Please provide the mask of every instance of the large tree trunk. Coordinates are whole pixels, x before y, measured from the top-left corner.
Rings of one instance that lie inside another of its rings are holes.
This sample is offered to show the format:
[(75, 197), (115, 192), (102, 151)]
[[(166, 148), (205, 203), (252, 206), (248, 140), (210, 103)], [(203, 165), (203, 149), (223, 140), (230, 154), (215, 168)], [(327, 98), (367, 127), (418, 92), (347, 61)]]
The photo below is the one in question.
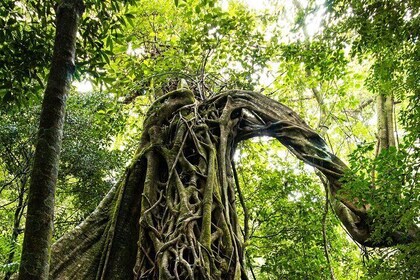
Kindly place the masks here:
[[(276, 138), (300, 159), (321, 171), (330, 182), (330, 191), (334, 197), (341, 186), (340, 180), (346, 168), (345, 164), (330, 152), (324, 140), (316, 133), (291, 109), (260, 94), (246, 91), (230, 91), (200, 102), (195, 99), (192, 91), (180, 90), (164, 95), (154, 103), (147, 114), (139, 148), (132, 163), (121, 180), (110, 192), (91, 216), (72, 232), (66, 235), (53, 246), (51, 279), (247, 279), (244, 261), (244, 250), (236, 212), (235, 197), (235, 177), (232, 158), (238, 142), (252, 137), (264, 135)], [(365, 245), (372, 245), (369, 240), (370, 235), (369, 220), (365, 209), (356, 206), (346, 198), (340, 198), (335, 207), (338, 215), (354, 239)], [(407, 242), (416, 237), (401, 233), (397, 233), (390, 237), (394, 243)]]
[(28, 197), (28, 205), (24, 239), (19, 274), (19, 279), (24, 280), (48, 279), (49, 271), (49, 263), (54, 211), (54, 199), (58, 170), (58, 165), (62, 139), (62, 133), (64, 120), (66, 99), (70, 87), (72, 75), (75, 68), (74, 64), (76, 43), (76, 36), (79, 19), (84, 9), (82, 0), (64, 0), (57, 8), (57, 24), (54, 50), (51, 67), (43, 102), (37, 142), (32, 171)]

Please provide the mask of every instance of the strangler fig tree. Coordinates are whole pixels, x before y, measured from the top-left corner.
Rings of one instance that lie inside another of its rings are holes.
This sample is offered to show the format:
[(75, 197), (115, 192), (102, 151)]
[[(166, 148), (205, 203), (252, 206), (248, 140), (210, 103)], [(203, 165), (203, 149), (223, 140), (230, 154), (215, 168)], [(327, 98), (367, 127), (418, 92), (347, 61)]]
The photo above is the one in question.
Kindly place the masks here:
[(258, 93), (246, 91), (229, 91), (204, 100), (197, 100), (192, 92), (187, 90), (178, 90), (161, 97), (150, 108), (145, 119), (143, 132), (136, 155), (119, 183), (111, 190), (98, 207), (82, 224), (59, 240), (53, 247), (50, 279), (247, 279), (242, 236), (236, 210), (235, 190), (238, 183), (233, 164), (233, 155), (238, 142), (257, 136), (270, 136), (277, 139), (297, 157), (322, 172), (328, 180), (337, 215), (355, 240), (367, 246), (380, 246), (411, 242), (418, 238), (417, 229), (391, 233), (383, 242), (374, 243), (370, 240), (371, 224), (366, 207), (357, 206), (352, 198), (340, 197), (337, 193), (341, 186), (341, 179), (347, 167), (342, 161), (330, 152), (324, 140), (313, 130), (291, 109)]

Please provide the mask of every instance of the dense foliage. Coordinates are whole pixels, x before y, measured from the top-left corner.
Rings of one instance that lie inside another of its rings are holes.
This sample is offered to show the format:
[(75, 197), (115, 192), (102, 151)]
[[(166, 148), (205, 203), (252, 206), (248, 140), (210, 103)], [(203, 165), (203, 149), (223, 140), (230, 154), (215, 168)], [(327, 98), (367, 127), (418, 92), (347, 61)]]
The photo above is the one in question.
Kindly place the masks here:
[[(116, 181), (132, 155), (141, 132), (144, 113), (153, 100), (174, 89), (187, 87), (201, 93), (201, 99), (226, 89), (239, 88), (259, 91), (290, 106), (323, 135), (335, 153), (350, 163), (346, 190), (362, 203), (370, 205), (376, 225), (374, 235), (378, 239), (387, 231), (419, 222), (420, 210), (418, 179), (420, 148), (420, 68), (420, 6), (418, 1), (383, 0), (321, 1), (268, 1), (270, 5), (254, 8), (236, 1), (192, 0), (182, 1), (155, 0), (142, 2), (86, 1), (86, 13), (81, 23), (76, 65), (78, 84), (69, 98), (57, 197), (55, 233), (56, 239), (86, 217)], [(419, 279), (420, 271), (416, 263), (420, 256), (419, 244), (372, 250), (358, 247), (348, 238), (327, 203), (323, 182), (312, 169), (296, 162), (286, 150), (263, 138), (264, 147), (253, 140), (238, 148), (237, 165), (242, 194), (246, 210), (240, 210), (244, 236), (248, 236), (246, 256), (250, 274), (259, 279), (325, 279), (334, 274), (336, 279)], [(0, 7), (0, 167), (0, 275), (7, 277), (17, 269), (25, 215), (26, 192), (39, 110), (39, 100), (44, 88), (53, 45), (55, 1), (3, 1)], [(397, 146), (378, 152), (375, 102), (378, 95), (393, 96)], [(81, 85), (91, 85), (89, 92), (81, 91)]]
[[(61, 169), (58, 187), (55, 232), (54, 237), (58, 237), (81, 222), (86, 216), (92, 212), (101, 199), (115, 182), (117, 176), (123, 169), (126, 156), (120, 150), (109, 150), (111, 138), (124, 123), (124, 116), (113, 114), (113, 122), (103, 122), (101, 113), (91, 114), (96, 111), (112, 109), (115, 105), (105, 96), (96, 94), (80, 95), (74, 93), (69, 102), (69, 111), (66, 118), (66, 132), (64, 138), (61, 160)], [(20, 234), (23, 230), (24, 222), (23, 213), (26, 206), (26, 196), (29, 185), (28, 178), (33, 156), (39, 107), (34, 107), (27, 113), (20, 115), (1, 114), (0, 138), (1, 142), (1, 210), (2, 216), (1, 233), (1, 241), (2, 271), (15, 270), (19, 259), (18, 249), (9, 260), (9, 253), (14, 251), (16, 246), (20, 246)]]

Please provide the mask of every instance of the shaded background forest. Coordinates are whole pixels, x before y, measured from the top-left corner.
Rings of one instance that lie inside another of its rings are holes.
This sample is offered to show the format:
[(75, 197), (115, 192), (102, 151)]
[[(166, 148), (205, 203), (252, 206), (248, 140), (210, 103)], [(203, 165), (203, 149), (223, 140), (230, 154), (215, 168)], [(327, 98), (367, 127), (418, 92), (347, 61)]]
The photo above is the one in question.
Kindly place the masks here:
[[(60, 167), (54, 235), (55, 240), (82, 221), (95, 207), (119, 177), (133, 155), (141, 133), (143, 116), (153, 100), (174, 89), (188, 87), (203, 94), (237, 88), (258, 91), (291, 107), (325, 138), (334, 152), (351, 166), (349, 190), (370, 204), (378, 225), (374, 235), (378, 238), (389, 229), (401, 227), (413, 220), (419, 223), (420, 196), (418, 188), (420, 116), (419, 100), (420, 22), (418, 1), (249, 1), (245, 2), (203, 0), (171, 1), (165, 0), (109, 2), (86, 0), (86, 11), (80, 26), (76, 66), (76, 81), (69, 97)], [(267, 138), (247, 142), (239, 147), (236, 158), (246, 211), (239, 210), (248, 235), (247, 258), (253, 265), (249, 272), (259, 279), (327, 279), (332, 271), (337, 279), (419, 279), (420, 244), (372, 250), (359, 246), (349, 238), (328, 205), (323, 184), (313, 169), (299, 162), (282, 147)], [(54, 36), (54, 1), (6, 1), (0, 5), (0, 215), (0, 276), (6, 280), (18, 267), (25, 216), (26, 196), (39, 114), (40, 100), (44, 89)], [(378, 127), (376, 103), (379, 95), (392, 96), (396, 146), (377, 154)], [(371, 186), (373, 182), (380, 187), (373, 192)]]

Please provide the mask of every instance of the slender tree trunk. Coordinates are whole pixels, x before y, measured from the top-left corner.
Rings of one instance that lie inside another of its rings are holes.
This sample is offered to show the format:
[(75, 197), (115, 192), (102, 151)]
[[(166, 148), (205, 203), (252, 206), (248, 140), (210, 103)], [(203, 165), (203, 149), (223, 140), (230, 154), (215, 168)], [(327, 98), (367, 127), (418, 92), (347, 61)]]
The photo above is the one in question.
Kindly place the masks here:
[(378, 142), (379, 152), (390, 147), (395, 147), (395, 132), (393, 111), (394, 107), (394, 101), (392, 95), (384, 95), (380, 94), (377, 98), (377, 116), (378, 138)]
[[(12, 234), (10, 239), (11, 245), (10, 250), (8, 255), (7, 264), (12, 264), (16, 253), (16, 246), (18, 237), (21, 232), (20, 226), (25, 206), (25, 195), (28, 175), (24, 174), (20, 182), (17, 205), (14, 215), (13, 229)], [(13, 274), (10, 270), (6, 272), (4, 280), (9, 280)]]
[(21, 262), (19, 272), (19, 279), (24, 280), (48, 279), (50, 250), (53, 224), (55, 187), (57, 179), (59, 158), (61, 146), (66, 99), (70, 86), (75, 67), (74, 63), (76, 43), (76, 36), (79, 19), (82, 14), (84, 8), (82, 0), (63, 0), (57, 9), (57, 24), (54, 50), (51, 67), (43, 102), (38, 137), (34, 159), (28, 198), (28, 206)]
[[(91, 216), (72, 232), (64, 236), (53, 246), (51, 279), (224, 279), (232, 280), (247, 279), (243, 243), (236, 212), (235, 190), (236, 182), (232, 160), (238, 142), (257, 136), (267, 135), (277, 139), (300, 159), (316, 168), (325, 175), (329, 182), (330, 192), (334, 197), (341, 188), (341, 180), (347, 165), (330, 152), (324, 140), (315, 132), (291, 109), (260, 94), (246, 91), (230, 91), (200, 102), (195, 99), (192, 91), (180, 90), (164, 95), (152, 105), (146, 117), (139, 148), (123, 179), (113, 188)], [(369, 243), (370, 225), (366, 209), (355, 205), (344, 197), (338, 197), (334, 206), (338, 216), (354, 239), (363, 244), (373, 246), (382, 245)], [(405, 233), (387, 236), (393, 243), (408, 242), (416, 238)]]

